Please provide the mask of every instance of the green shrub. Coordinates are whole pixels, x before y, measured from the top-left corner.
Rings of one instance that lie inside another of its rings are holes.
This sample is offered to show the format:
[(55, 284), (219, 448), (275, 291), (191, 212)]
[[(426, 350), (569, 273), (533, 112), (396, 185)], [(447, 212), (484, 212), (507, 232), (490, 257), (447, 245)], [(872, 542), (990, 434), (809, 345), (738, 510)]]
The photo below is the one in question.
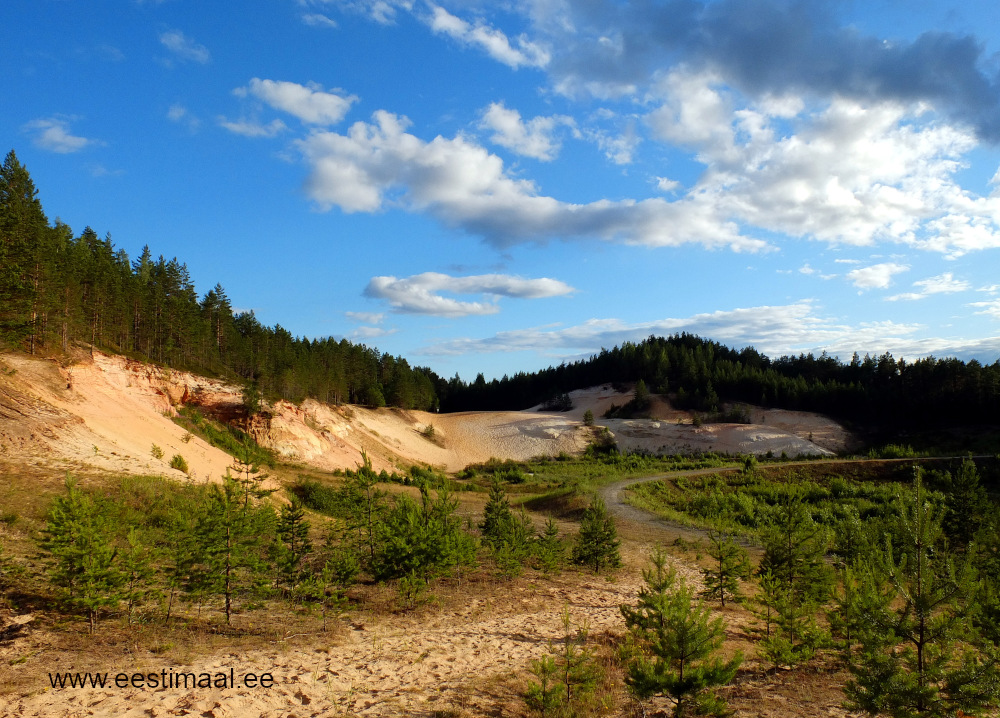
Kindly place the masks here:
[(171, 459), (169, 464), (171, 468), (187, 473), (189, 472), (189, 467), (187, 461), (179, 454), (175, 454)]

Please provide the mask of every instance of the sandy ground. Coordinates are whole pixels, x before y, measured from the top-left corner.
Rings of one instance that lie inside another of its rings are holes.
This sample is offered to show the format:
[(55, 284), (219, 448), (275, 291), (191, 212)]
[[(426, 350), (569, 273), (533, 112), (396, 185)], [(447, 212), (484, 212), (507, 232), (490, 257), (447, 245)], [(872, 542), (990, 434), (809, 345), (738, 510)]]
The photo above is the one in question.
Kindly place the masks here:
[[(81, 466), (138, 474), (165, 474), (181, 479), (184, 475), (168, 466), (171, 457), (179, 453), (190, 465), (189, 479), (218, 480), (232, 462), (226, 454), (189, 435), (169, 419), (181, 405), (192, 404), (213, 415), (231, 415), (239, 410), (239, 388), (182, 372), (174, 372), (98, 352), (70, 366), (15, 354), (0, 355), (0, 449), (5, 457), (70, 470)], [(599, 418), (611, 404), (624, 404), (631, 396), (603, 386), (571, 392), (574, 408), (568, 412), (469, 412), (450, 414), (326, 405), (308, 399), (299, 406), (280, 401), (269, 407), (270, 421), (257, 438), (287, 460), (326, 470), (353, 468), (361, 463), (364, 450), (377, 470), (405, 469), (416, 462), (450, 471), (492, 458), (523, 460), (542, 455), (579, 454), (593, 437), (593, 430), (583, 425), (583, 414), (588, 408)], [(610, 429), (623, 450), (668, 453), (716, 452), (733, 454), (822, 455), (845, 448), (851, 438), (837, 423), (815, 414), (751, 408), (755, 424), (706, 424), (697, 428), (688, 412), (674, 410), (664, 398), (655, 397), (653, 420), (595, 420)], [(165, 453), (161, 460), (151, 454), (154, 444)]]
[[(575, 624), (588, 623), (591, 635), (624, 629), (618, 605), (633, 601), (640, 584), (635, 571), (611, 583), (602, 576), (572, 575), (531, 584), (501, 585), (461, 607), (445, 611), (424, 610), (411, 614), (368, 619), (354, 616), (335, 633), (323, 634), (270, 650), (204, 657), (184, 666), (143, 659), (131, 664), (104, 667), (107, 671), (221, 673), (271, 673), (276, 681), (271, 689), (254, 688), (141, 690), (136, 688), (47, 689), (27, 696), (0, 696), (0, 715), (23, 717), (121, 716), (125, 717), (187, 715), (228, 717), (259, 716), (266, 718), (347, 715), (372, 716), (433, 715), (435, 710), (462, 707), (472, 715), (508, 715), (508, 706), (519, 701), (506, 690), (496, 690), (497, 683), (525, 671), (531, 659), (544, 655), (548, 640), (562, 636), (561, 612), (567, 607)], [(83, 659), (75, 665), (27, 664), (22, 669), (36, 672), (97, 670)], [(38, 688), (48, 685), (47, 675), (41, 674)]]

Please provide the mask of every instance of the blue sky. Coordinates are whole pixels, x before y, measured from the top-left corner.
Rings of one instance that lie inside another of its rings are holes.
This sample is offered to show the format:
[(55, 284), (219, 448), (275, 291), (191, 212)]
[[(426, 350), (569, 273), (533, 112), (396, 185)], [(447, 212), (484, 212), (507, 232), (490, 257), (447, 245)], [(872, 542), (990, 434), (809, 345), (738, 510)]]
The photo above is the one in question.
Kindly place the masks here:
[(338, 336), (373, 345), (449, 376), (498, 376), (582, 357), (627, 340), (684, 331), (775, 355), (824, 350), (848, 360), (853, 350), (913, 358), (929, 355), (996, 361), (1000, 356), (1000, 35), (988, 2), (683, 0), (603, 1), (249, 0), (238, 5), (170, 0), (9, 0), (0, 7), (1, 135), (32, 173), (46, 211), (80, 232), (87, 224), (135, 257), (143, 247), (186, 262), (201, 293), (221, 282), (235, 306), (303, 337)]

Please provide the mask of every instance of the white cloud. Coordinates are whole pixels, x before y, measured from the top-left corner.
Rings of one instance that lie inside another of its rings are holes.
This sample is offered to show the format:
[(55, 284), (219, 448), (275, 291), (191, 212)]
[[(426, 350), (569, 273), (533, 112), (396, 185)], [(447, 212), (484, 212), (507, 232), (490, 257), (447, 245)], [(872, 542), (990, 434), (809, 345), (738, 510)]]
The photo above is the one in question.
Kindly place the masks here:
[(200, 120), (189, 112), (189, 110), (179, 103), (175, 103), (168, 108), (167, 116), (170, 121), (177, 123), (186, 125), (190, 130), (194, 131), (198, 129), (200, 125)]
[(641, 140), (632, 122), (623, 131), (617, 134), (598, 129), (589, 129), (582, 134), (597, 145), (606, 158), (619, 165), (631, 164)]
[(341, 10), (362, 14), (379, 23), (385, 25), (394, 24), (398, 11), (412, 12), (414, 4), (412, 0), (299, 0), (300, 5), (318, 5), (322, 6), (334, 4)]
[(626, 341), (638, 342), (651, 335), (666, 335), (683, 332), (701, 335), (730, 346), (752, 346), (773, 357), (810, 352), (816, 354), (825, 351), (846, 361), (856, 351), (877, 355), (887, 351), (898, 357), (913, 359), (928, 356), (994, 356), (1000, 352), (1000, 337), (981, 339), (947, 338), (922, 338), (916, 335), (925, 327), (918, 324), (905, 324), (888, 321), (865, 322), (855, 326), (836, 323), (817, 315), (811, 302), (804, 301), (789, 305), (750, 307), (640, 323), (629, 323), (616, 319), (592, 319), (578, 325), (564, 328), (540, 327), (504, 332), (486, 338), (448, 340), (425, 348), (423, 353), (430, 356), (532, 351), (558, 357), (597, 353), (601, 348), (618, 345)]
[(240, 96), (252, 95), (274, 108), (287, 112), (308, 124), (317, 125), (331, 125), (340, 122), (358, 98), (352, 95), (346, 97), (334, 92), (324, 91), (319, 85), (311, 84), (306, 86), (291, 82), (253, 78), (247, 88), (239, 88), (233, 92)]
[(345, 311), (344, 314), (350, 320), (368, 324), (378, 324), (382, 322), (385, 317), (384, 313), (363, 312)]
[(62, 154), (74, 153), (92, 145), (103, 144), (99, 141), (72, 134), (68, 123), (75, 118), (67, 117), (52, 117), (33, 120), (23, 125), (22, 129), (32, 135), (32, 140), (35, 145), (42, 149)]
[(691, 192), (702, 194), (718, 215), (762, 230), (824, 241), (831, 244), (870, 245), (880, 241), (903, 243), (954, 257), (973, 250), (1000, 247), (1000, 197), (978, 197), (962, 189), (954, 180), (964, 155), (977, 144), (971, 130), (928, 121), (926, 106), (885, 102), (866, 105), (838, 97), (817, 108), (806, 108), (790, 122), (795, 131), (788, 134), (789, 118), (775, 114), (774, 104), (747, 105), (714, 74), (677, 70), (666, 75), (652, 94), (663, 98), (661, 106), (647, 115), (647, 122), (656, 139), (690, 149), (707, 169)]
[(301, 19), (304, 24), (315, 27), (336, 28), (338, 27), (337, 23), (332, 19), (325, 15), (318, 13), (306, 13), (301, 16)]
[(697, 194), (672, 203), (659, 198), (615, 201), (601, 200), (585, 204), (570, 204), (540, 194), (533, 182), (509, 177), (500, 158), (461, 136), (449, 139), (438, 136), (428, 143), (405, 131), (410, 121), (384, 111), (377, 111), (371, 123), (356, 122), (345, 135), (315, 131), (297, 144), (313, 168), (306, 184), (307, 192), (324, 210), (336, 205), (346, 212), (374, 212), (390, 204), (416, 212), (428, 212), (446, 224), (482, 236), (497, 246), (554, 238), (596, 238), (650, 246), (675, 246), (696, 242), (708, 247), (752, 251), (768, 248), (765, 241), (741, 235), (735, 223), (725, 221)]
[(550, 161), (556, 157), (561, 147), (560, 139), (556, 135), (556, 131), (563, 126), (572, 128), (575, 124), (573, 119), (565, 115), (539, 116), (525, 122), (517, 110), (506, 108), (503, 103), (493, 103), (484, 111), (480, 124), (483, 128), (493, 130), (491, 141), (512, 150), (518, 154), (535, 158), (544, 161)]
[(210, 52), (206, 47), (196, 42), (177, 29), (161, 33), (159, 37), (160, 43), (182, 60), (206, 64), (211, 60)]
[[(573, 288), (561, 281), (549, 278), (529, 279), (508, 275), (494, 274), (456, 277), (431, 271), (405, 278), (398, 278), (391, 276), (380, 276), (372, 278), (364, 293), (369, 297), (387, 300), (396, 312), (452, 317), (495, 314), (500, 310), (495, 300), (499, 297), (534, 299), (560, 296), (574, 292)], [(462, 301), (441, 295), (444, 293), (466, 295), (487, 295), (487, 301)]]
[(548, 64), (550, 57), (549, 53), (539, 45), (528, 40), (523, 36), (518, 39), (516, 49), (511, 43), (509, 39), (504, 33), (481, 22), (474, 25), (450, 13), (439, 5), (431, 5), (431, 15), (427, 23), (435, 33), (447, 35), (464, 45), (478, 46), (494, 59), (515, 69), (522, 66), (535, 67), (543, 67)]
[(351, 332), (351, 336), (356, 339), (372, 339), (386, 336), (394, 334), (398, 332), (398, 328), (387, 328), (372, 326), (360, 326)]
[(918, 300), (935, 294), (950, 293), (956, 293), (966, 291), (970, 288), (970, 284), (964, 280), (956, 280), (951, 272), (943, 274), (914, 282), (913, 286), (920, 289), (916, 292), (910, 292), (892, 296), (885, 298), (889, 301), (906, 300)]
[(892, 277), (896, 274), (910, 270), (908, 266), (889, 262), (852, 270), (846, 274), (847, 279), (860, 289), (886, 289), (892, 282)]
[(233, 133), (249, 137), (256, 138), (260, 137), (269, 138), (274, 137), (287, 129), (287, 126), (280, 120), (276, 119), (265, 125), (251, 120), (230, 121), (223, 117), (218, 118), (219, 125)]
[(656, 185), (659, 190), (666, 193), (670, 193), (679, 190), (682, 186), (680, 182), (666, 177), (655, 177)]
[(981, 309), (981, 311), (974, 312), (978, 315), (987, 315), (999, 320), (1000, 320), (1000, 299), (990, 300), (992, 301), (970, 303), (969, 306), (975, 307)]

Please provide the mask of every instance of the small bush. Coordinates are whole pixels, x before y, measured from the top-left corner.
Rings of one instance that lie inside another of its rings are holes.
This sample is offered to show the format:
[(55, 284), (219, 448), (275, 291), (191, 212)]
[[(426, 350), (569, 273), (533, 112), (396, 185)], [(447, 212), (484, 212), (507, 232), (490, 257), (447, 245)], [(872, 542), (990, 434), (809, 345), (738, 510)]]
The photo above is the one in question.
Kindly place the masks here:
[(189, 467), (187, 461), (179, 454), (175, 454), (171, 459), (169, 464), (171, 468), (179, 470), (185, 473), (189, 473)]
[(151, 454), (154, 458), (158, 460), (162, 460), (164, 456), (164, 453), (161, 447), (160, 447), (154, 443), (151, 449)]

